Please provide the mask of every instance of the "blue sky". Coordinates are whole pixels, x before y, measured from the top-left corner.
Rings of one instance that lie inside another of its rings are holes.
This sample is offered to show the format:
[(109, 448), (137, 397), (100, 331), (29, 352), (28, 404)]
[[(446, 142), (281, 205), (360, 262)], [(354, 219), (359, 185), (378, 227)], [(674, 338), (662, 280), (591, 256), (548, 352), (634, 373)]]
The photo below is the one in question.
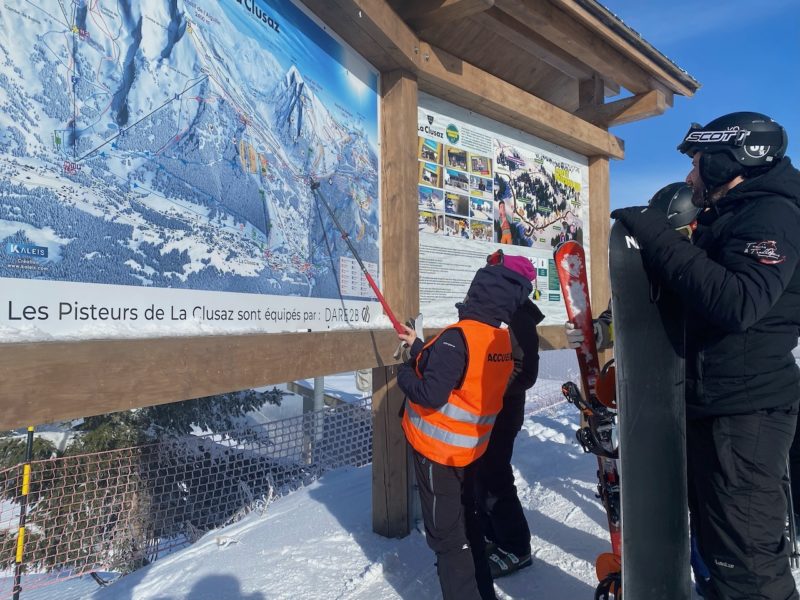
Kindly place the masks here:
[(670, 182), (684, 179), (690, 168), (690, 159), (674, 149), (692, 121), (705, 123), (726, 113), (743, 110), (751, 110), (767, 114), (786, 128), (789, 138), (788, 154), (796, 166), (800, 161), (800, 16), (800, 1), (791, 0), (599, 0), (608, 8), (670, 59), (700, 82), (701, 87), (693, 97), (676, 96), (674, 106), (661, 116), (613, 128), (611, 132), (622, 138), (626, 145), (626, 159), (611, 162), (611, 208), (645, 203), (656, 190)]

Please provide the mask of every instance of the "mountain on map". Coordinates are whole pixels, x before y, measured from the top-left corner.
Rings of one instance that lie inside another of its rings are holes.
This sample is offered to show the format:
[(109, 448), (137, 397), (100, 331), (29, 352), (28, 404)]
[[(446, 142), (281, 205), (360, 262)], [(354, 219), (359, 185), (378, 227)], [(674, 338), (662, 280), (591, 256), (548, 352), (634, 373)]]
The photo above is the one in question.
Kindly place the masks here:
[(97, 283), (338, 298), (335, 275), (340, 255), (349, 255), (342, 243), (323, 244), (323, 230), (331, 237), (331, 222), (321, 219), (307, 183), (310, 175), (323, 181), (326, 195), (366, 261), (378, 262), (377, 156), (356, 118), (348, 122), (340, 110), (334, 117), (303, 74), (303, 64), (283, 64), (256, 35), (241, 32), (235, 4), (142, 0), (101, 6), (90, 3), (64, 5), (56, 0), (42, 0), (34, 17), (25, 0), (8, 0), (0, 14), (0, 62), (5, 64), (0, 80), (0, 195), (14, 199), (14, 204), (0, 206), (0, 249), (10, 240), (49, 248), (48, 258), (29, 271), (14, 268), (7, 256), (0, 253), (0, 277), (30, 278)]

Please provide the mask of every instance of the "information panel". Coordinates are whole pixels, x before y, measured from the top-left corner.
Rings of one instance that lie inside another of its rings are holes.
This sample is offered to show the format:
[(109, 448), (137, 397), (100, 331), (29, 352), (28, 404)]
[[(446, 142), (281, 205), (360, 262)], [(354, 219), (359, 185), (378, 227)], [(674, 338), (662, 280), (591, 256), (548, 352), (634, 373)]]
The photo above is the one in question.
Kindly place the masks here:
[(366, 264), (376, 275), (379, 262), (378, 72), (289, 0), (268, 0), (80, 2), (3, 0), (0, 20), (0, 341), (160, 336), (251, 331), (273, 332), (369, 325), (381, 311), (371, 291), (359, 281), (347, 247), (308, 185), (313, 178)]
[(589, 244), (588, 158), (425, 94), (420, 94), (418, 113), (418, 203), (420, 242), (420, 305), (427, 324), (441, 326), (457, 319), (455, 303), (463, 299), (475, 271), (485, 264), (486, 257), (500, 247), (506, 254), (526, 256), (536, 268), (537, 276), (532, 297), (546, 316), (544, 324), (561, 324), (567, 319), (552, 257), (556, 245), (567, 240), (576, 240), (585, 245)]

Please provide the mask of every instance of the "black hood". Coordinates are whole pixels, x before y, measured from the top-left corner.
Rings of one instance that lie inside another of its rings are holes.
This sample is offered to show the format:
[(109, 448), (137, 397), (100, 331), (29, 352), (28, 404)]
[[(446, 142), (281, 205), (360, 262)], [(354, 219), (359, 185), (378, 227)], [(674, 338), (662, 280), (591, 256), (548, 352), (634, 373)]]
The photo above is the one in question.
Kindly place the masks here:
[(788, 157), (784, 157), (771, 169), (762, 175), (746, 180), (729, 191), (716, 205), (717, 212), (724, 213), (732, 209), (741, 202), (763, 197), (767, 195), (782, 196), (790, 200), (800, 207), (800, 172), (792, 166), (791, 161)]
[(456, 304), (460, 319), (470, 319), (482, 322), (497, 327), (501, 322), (509, 324), (512, 316), (528, 297), (532, 291), (532, 283), (521, 275), (501, 265), (483, 267), (477, 271), (470, 286), (465, 301)]

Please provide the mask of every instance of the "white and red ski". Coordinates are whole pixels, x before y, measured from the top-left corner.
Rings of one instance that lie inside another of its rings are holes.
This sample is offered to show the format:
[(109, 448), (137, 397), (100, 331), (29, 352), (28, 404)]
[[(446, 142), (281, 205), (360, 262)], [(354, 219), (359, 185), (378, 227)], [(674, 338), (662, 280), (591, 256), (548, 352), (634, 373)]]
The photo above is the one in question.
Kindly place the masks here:
[(612, 552), (600, 555), (595, 563), (601, 584), (606, 586), (605, 597), (617, 593), (621, 560), (621, 540), (619, 478), (614, 430), (615, 424), (613, 370), (601, 370), (594, 335), (584, 248), (576, 241), (568, 241), (558, 247), (554, 255), (556, 267), (569, 321), (583, 332), (583, 343), (576, 350), (585, 398), (574, 383), (568, 382), (562, 386), (562, 391), (567, 399), (579, 408), (586, 422), (576, 433), (584, 451), (596, 454), (598, 462), (598, 494), (607, 513)]

